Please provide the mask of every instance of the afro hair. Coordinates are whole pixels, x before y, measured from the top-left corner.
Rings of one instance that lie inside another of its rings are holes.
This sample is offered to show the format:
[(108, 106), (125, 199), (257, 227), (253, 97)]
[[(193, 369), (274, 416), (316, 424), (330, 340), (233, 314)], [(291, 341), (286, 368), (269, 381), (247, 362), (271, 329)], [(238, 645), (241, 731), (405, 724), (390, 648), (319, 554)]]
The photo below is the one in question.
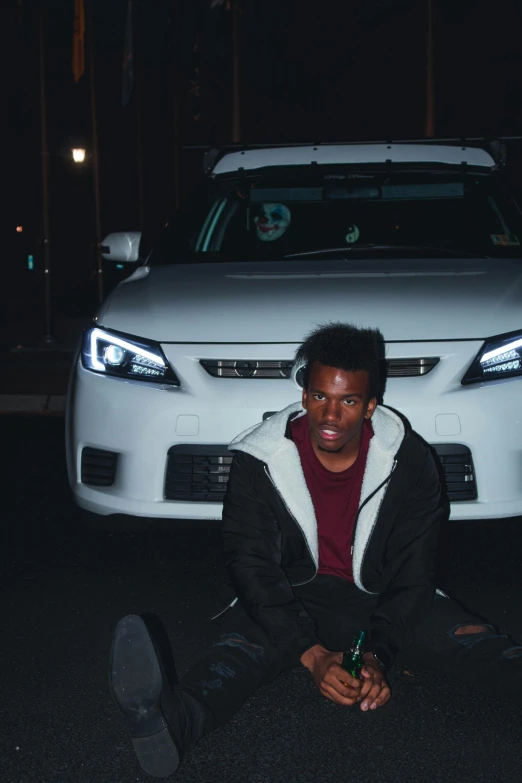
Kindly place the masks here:
[(303, 367), (302, 384), (304, 388), (308, 387), (311, 367), (315, 362), (349, 372), (368, 371), (369, 382), (368, 389), (370, 399), (377, 398), (378, 402), (382, 402), (386, 375), (386, 367), (384, 357), (384, 338), (379, 329), (359, 328), (354, 325), (337, 322), (332, 322), (319, 326), (307, 335), (306, 339), (296, 352), (295, 363)]

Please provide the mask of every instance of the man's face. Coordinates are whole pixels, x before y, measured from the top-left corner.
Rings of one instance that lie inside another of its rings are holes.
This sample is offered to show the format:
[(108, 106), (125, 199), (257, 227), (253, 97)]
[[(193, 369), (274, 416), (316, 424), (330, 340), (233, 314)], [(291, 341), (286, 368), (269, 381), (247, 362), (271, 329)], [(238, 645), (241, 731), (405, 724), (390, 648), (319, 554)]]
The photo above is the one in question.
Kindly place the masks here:
[(308, 389), (303, 389), (302, 404), (308, 414), (309, 426), (313, 444), (322, 451), (331, 453), (348, 452), (359, 439), (364, 420), (371, 418), (377, 403), (376, 398), (368, 400), (368, 372), (364, 370), (349, 372), (315, 362), (310, 369)]

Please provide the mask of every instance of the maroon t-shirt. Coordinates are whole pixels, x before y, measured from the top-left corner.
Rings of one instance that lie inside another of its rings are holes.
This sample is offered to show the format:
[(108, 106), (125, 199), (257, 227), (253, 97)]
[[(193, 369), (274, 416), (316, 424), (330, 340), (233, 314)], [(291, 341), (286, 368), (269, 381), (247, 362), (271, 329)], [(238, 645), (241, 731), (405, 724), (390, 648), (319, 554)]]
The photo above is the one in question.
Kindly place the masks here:
[(370, 439), (373, 435), (373, 430), (370, 420), (364, 420), (359, 452), (356, 460), (350, 468), (340, 472), (333, 472), (324, 467), (315, 453), (311, 441), (307, 414), (290, 421), (291, 436), (298, 450), (305, 479), (314, 506), (318, 528), (319, 558), (319, 566), (318, 573), (333, 575), (353, 582), (351, 546), (356, 516), (359, 507), (362, 485)]

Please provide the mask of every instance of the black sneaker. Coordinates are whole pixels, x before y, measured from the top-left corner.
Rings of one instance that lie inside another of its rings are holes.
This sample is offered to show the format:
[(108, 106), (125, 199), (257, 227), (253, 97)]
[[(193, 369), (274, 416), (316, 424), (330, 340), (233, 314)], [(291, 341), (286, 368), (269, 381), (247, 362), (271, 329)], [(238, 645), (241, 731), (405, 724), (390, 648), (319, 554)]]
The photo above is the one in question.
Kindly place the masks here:
[[(148, 630), (142, 618), (136, 615), (128, 615), (117, 623), (113, 638), (110, 661), (109, 682), (112, 695), (123, 714), (132, 739), (132, 744), (143, 771), (154, 777), (167, 777), (175, 772), (180, 762), (182, 751), (181, 738), (176, 738), (172, 731), (172, 715), (178, 711), (186, 713), (182, 703), (177, 706), (164, 674), (163, 668)], [(165, 714), (171, 718), (170, 726)]]

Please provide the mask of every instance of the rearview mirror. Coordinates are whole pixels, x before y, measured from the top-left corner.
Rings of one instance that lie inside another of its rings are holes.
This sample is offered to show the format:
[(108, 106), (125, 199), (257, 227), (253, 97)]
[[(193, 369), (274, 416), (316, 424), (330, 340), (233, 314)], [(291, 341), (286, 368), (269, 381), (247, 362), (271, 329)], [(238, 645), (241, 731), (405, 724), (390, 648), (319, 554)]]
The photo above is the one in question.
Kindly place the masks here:
[(133, 263), (139, 260), (139, 250), (141, 238), (141, 232), (116, 232), (108, 235), (103, 241), (101, 247), (102, 257), (107, 260), (119, 263)]

